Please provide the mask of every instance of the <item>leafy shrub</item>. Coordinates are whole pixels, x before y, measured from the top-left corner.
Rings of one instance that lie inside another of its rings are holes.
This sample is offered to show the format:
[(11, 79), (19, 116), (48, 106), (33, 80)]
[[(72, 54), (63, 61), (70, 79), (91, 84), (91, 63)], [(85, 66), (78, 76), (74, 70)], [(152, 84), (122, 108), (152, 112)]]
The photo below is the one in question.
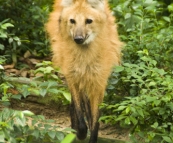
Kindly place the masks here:
[(172, 73), (167, 72), (164, 70), (156, 67), (157, 63), (154, 59), (153, 61), (149, 55), (148, 57), (148, 53), (145, 49), (144, 51), (138, 51), (138, 54), (141, 61), (137, 64), (125, 63), (121, 66), (117, 67), (114, 71), (119, 79), (117, 86), (120, 82), (121, 87), (126, 87), (120, 89), (127, 92), (128, 97), (126, 97), (120, 102), (112, 105), (104, 103), (101, 108), (106, 108), (109, 114), (102, 117), (99, 119), (109, 123), (115, 124), (119, 121), (122, 126), (127, 126), (131, 128), (132, 137), (134, 142), (139, 142), (138, 140), (134, 141), (137, 134), (144, 139), (144, 142), (159, 142), (157, 141), (165, 142), (169, 142), (169, 143), (173, 142), (173, 131), (172, 124), (173, 120), (172, 116), (173, 110), (173, 82)]
[(119, 27), (119, 31), (120, 32), (122, 40), (127, 44), (123, 50), (123, 57), (125, 62), (136, 63), (138, 59), (137, 51), (147, 49), (154, 60), (158, 62), (158, 66), (162, 68), (168, 69), (172, 69), (172, 62), (171, 60), (173, 56), (173, 19), (173, 5), (170, 1), (158, 0), (160, 1), (150, 0), (141, 0), (143, 1), (135, 0), (118, 0), (116, 1), (110, 1), (111, 6), (114, 13), (118, 20)]
[[(52, 101), (53, 101), (60, 104), (66, 105), (70, 103), (71, 99), (71, 94), (70, 94), (66, 84), (63, 81), (58, 75), (59, 74), (59, 70), (52, 67), (52, 62), (48, 61), (44, 61), (41, 63), (39, 63), (35, 66), (37, 67), (34, 71), (30, 71), (33, 72), (35, 75), (35, 77), (31, 79), (22, 77), (16, 77), (10, 76), (12, 77), (3, 76), (3, 81), (1, 85), (0, 83), (0, 91), (2, 91), (2, 96), (4, 96), (7, 98), (10, 103), (10, 99), (12, 98), (19, 99), (20, 101), (21, 97), (22, 97), (26, 98), (27, 96), (32, 95), (44, 97), (43, 100), (44, 103), (48, 103)], [(7, 91), (11, 89), (12, 88), (13, 88), (19, 92), (16, 94), (15, 95)]]
[[(36, 65), (37, 69), (33, 72), (36, 74), (40, 74), (40, 76), (36, 76), (34, 79), (37, 81), (39, 81), (43, 82), (41, 83), (34, 84), (37, 83), (33, 81), (32, 85), (36, 86), (39, 90), (39, 94), (43, 96), (47, 95), (45, 94), (47, 93), (53, 96), (54, 94), (61, 102), (62, 100), (63, 104), (69, 104), (71, 100), (71, 96), (68, 89), (67, 90), (67, 86), (64, 82), (60, 77), (60, 74), (59, 69), (56, 69), (52, 67), (52, 62), (48, 61), (44, 61), (41, 63), (39, 63)], [(62, 96), (63, 94), (63, 98)]]
[(55, 125), (53, 120), (47, 120), (42, 116), (37, 116), (35, 115), (31, 112), (26, 110), (24, 111), (16, 111), (5, 108), (4, 110), (0, 112), (0, 142), (20, 143), (29, 143), (38, 142), (47, 143), (45, 142), (54, 143), (58, 143), (63, 142), (67, 139), (69, 143), (75, 139), (75, 135), (71, 133), (66, 138), (65, 135), (65, 131), (74, 131), (70, 129), (65, 129), (64, 132), (61, 131), (58, 131), (59, 127)]
[(17, 56), (18, 50), (17, 48), (21, 45), (21, 41), (20, 41), (19, 37), (15, 36), (13, 33), (9, 33), (8, 30), (10, 27), (14, 27), (14, 25), (8, 22), (10, 20), (8, 19), (5, 20), (1, 22), (0, 23), (0, 54), (2, 54), (1, 60), (6, 59), (11, 59), (15, 65), (17, 61)]
[(110, 78), (105, 99), (105, 103), (102, 104), (101, 108), (105, 109), (104, 115), (99, 119), (106, 122), (114, 124), (119, 123), (123, 126), (131, 128), (131, 142), (139, 142), (140, 137), (141, 138), (140, 142), (166, 142), (173, 143), (173, 131), (172, 124), (173, 120), (172, 116), (173, 110), (173, 80), (172, 69), (173, 43), (173, 5), (171, 1), (157, 0), (159, 1), (151, 0), (124, 0), (110, 1), (111, 7), (115, 14), (119, 25), (119, 29), (120, 37), (126, 44), (123, 50), (123, 60), (122, 65), (115, 68)]
[[(71, 142), (76, 138), (75, 134), (73, 134), (74, 130), (70, 129), (59, 130), (59, 128), (53, 120), (47, 120), (42, 116), (38, 115), (34, 115), (31, 111), (20, 111), (12, 110), (7, 108), (3, 108), (0, 112), (0, 142), (21, 143), (30, 143), (37, 142), (48, 143), (46, 142), (53, 143), (62, 143)], [(9, 77), (5, 76), (3, 66), (0, 66), (0, 79), (2, 79), (0, 82), (0, 98), (1, 96), (0, 103), (1, 107), (9, 106), (12, 99), (16, 99), (20, 100), (22, 96), (26, 97), (31, 94), (34, 93), (39, 96), (51, 95), (51, 96), (55, 95), (63, 104), (68, 104), (70, 99), (70, 93), (66, 90), (66, 86), (64, 85), (59, 77), (55, 75), (57, 71), (51, 67), (51, 62), (45, 62), (37, 64), (38, 68), (35, 71), (36, 74), (40, 74), (41, 75), (31, 82), (28, 78), (23, 78)], [(18, 89), (19, 93), (15, 94), (8, 91), (11, 89)], [(22, 79), (26, 84), (21, 85), (18, 81)], [(3, 64), (3, 60), (0, 60), (1, 61)], [(63, 94), (65, 98), (62, 97)]]
[[(46, 39), (46, 35), (44, 31), (44, 24), (46, 21), (49, 10), (49, 6), (45, 0), (40, 1), (36, 0), (27, 0), (29, 1), (21, 0), (4, 0), (0, 1), (0, 15), (1, 13), (0, 21), (4, 21), (4, 19), (9, 19), (8, 22), (12, 24), (15, 28), (11, 29), (8, 29), (7, 33), (9, 33), (13, 35), (17, 35), (21, 40), (21, 44), (20, 47), (15, 47), (15, 45), (11, 45), (14, 47), (12, 49), (10, 46), (13, 41), (19, 40), (15, 37), (11, 36), (12, 39), (0, 41), (1, 46), (0, 53), (4, 55), (8, 55), (9, 63), (12, 62), (11, 56), (12, 55), (10, 54), (15, 52), (15, 56), (23, 56), (25, 52), (29, 50), (32, 54), (33, 55), (38, 57), (45, 56), (49, 53), (48, 40)], [(2, 49), (2, 45), (4, 45), (5, 50)]]

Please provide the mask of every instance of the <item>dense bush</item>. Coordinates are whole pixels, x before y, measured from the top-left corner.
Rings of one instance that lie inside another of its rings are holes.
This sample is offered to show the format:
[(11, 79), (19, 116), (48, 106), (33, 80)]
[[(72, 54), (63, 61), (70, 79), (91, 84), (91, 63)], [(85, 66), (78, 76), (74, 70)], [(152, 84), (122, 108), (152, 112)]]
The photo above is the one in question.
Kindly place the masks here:
[[(36, 142), (47, 143), (66, 143), (66, 141), (70, 142), (74, 140), (75, 136), (73, 133), (72, 133), (65, 137), (65, 133), (62, 132), (62, 131), (58, 131), (59, 127), (54, 124), (56, 123), (52, 120), (46, 120), (43, 116), (39, 115), (37, 116), (35, 115), (31, 112), (26, 110), (24, 111), (16, 111), (5, 108), (1, 113), (0, 111), (0, 142), (21, 143), (32, 143)], [(70, 131), (74, 131), (70, 129), (66, 129), (64, 131)]]
[[(108, 123), (109, 122), (115, 125), (118, 121), (122, 126), (131, 127), (131, 134), (134, 135), (138, 134), (141, 137), (145, 139), (144, 142), (159, 142), (157, 141), (166, 142), (173, 142), (173, 137), (172, 139), (173, 132), (172, 123), (173, 119), (172, 115), (173, 111), (173, 81), (172, 74), (165, 71), (156, 67), (157, 63), (156, 61), (151, 59), (147, 54), (146, 56), (146, 51), (138, 51), (139, 56), (141, 60), (140, 64), (136, 64), (124, 63), (123, 65), (116, 68), (114, 74), (119, 76), (113, 77), (119, 79), (118, 84), (121, 84), (119, 88), (129, 97), (125, 97), (121, 102), (114, 104), (108, 104), (104, 103), (101, 108), (105, 108), (108, 114), (100, 119)], [(138, 140), (134, 141), (135, 142), (139, 142)]]
[(172, 124), (173, 120), (172, 116), (173, 112), (173, 77), (172, 73), (173, 39), (173, 4), (169, 1), (140, 0), (132, 0), (122, 1), (110, 1), (112, 9), (117, 18), (117, 21), (119, 25), (119, 32), (122, 39), (126, 44), (123, 50), (123, 61), (121, 66), (116, 67), (110, 78), (105, 99), (105, 103), (100, 107), (106, 109), (105, 115), (100, 119), (106, 122), (114, 124), (119, 123), (123, 126), (131, 128), (131, 142), (139, 142), (139, 137), (143, 138), (140, 142), (166, 142), (173, 143), (173, 131)]
[[(123, 59), (122, 63), (126, 63), (140, 65), (141, 60), (138, 51), (144, 51), (149, 54), (151, 58), (157, 62), (156, 67), (166, 69), (164, 70), (168, 71), (172, 70), (172, 61), (171, 61), (173, 54), (173, 32), (172, 27), (173, 19), (172, 21), (173, 13), (173, 4), (168, 5), (162, 1), (145, 0), (141, 1), (136, 0), (134, 1), (129, 0), (127, 1), (111, 1), (111, 6), (117, 18), (117, 21), (119, 25), (119, 32), (121, 37), (125, 44), (125, 46), (122, 51), (123, 55)], [(113, 78), (116, 77), (116, 73), (113, 73), (110, 79), (108, 89), (109, 97), (108, 99), (112, 97), (112, 94), (122, 95), (124, 96), (129, 94), (128, 90), (130, 85), (120, 83), (121, 81), (117, 84), (119, 77), (124, 75), (120, 75), (117, 79)], [(166, 2), (169, 3), (169, 1)]]
[[(26, 110), (27, 111), (18, 111), (6, 108), (11, 104), (11, 100), (20, 100), (32, 94), (32, 95), (45, 97), (47, 95), (52, 95), (49, 96), (49, 100), (57, 101), (55, 102), (60, 105), (63, 104), (69, 104), (71, 98), (69, 93), (65, 85), (64, 85), (59, 77), (55, 75), (56, 70), (51, 67), (51, 62), (44, 62), (37, 65), (38, 68), (33, 72), (40, 75), (35, 77), (32, 81), (26, 78), (6, 77), (2, 64), (4, 60), (0, 60), (0, 104), (2, 108), (0, 114), (0, 142), (21, 143), (31, 143), (35, 142), (48, 143), (46, 142), (53, 143), (60, 143), (72, 142), (75, 138), (75, 134), (73, 134), (74, 130), (68, 129), (68, 128), (64, 130), (60, 130), (59, 126), (57, 126), (54, 120), (46, 120), (44, 116), (39, 115), (35, 115), (31, 112)], [(17, 82), (21, 80), (25, 81), (25, 84), (21, 84)], [(10, 92), (11, 89), (18, 91), (17, 93)], [(73, 133), (66, 135), (68, 130)], [(42, 100), (47, 100), (46, 97)]]
[(171, 59), (173, 56), (173, 19), (173, 5), (168, 0), (167, 2), (162, 0), (158, 1), (152, 0), (118, 0), (116, 1), (111, 1), (112, 9), (117, 19), (119, 26), (119, 32), (123, 41), (125, 42), (126, 46), (123, 51), (123, 57), (124, 62), (137, 63), (138, 61), (137, 51), (140, 50), (147, 49), (150, 54), (154, 60), (158, 61), (158, 66), (166, 69), (169, 68), (173, 68)]
[[(5, 35), (1, 35), (0, 38), (4, 38), (0, 40), (0, 54), (7, 57), (8, 61), (6, 62), (10, 63), (13, 62), (14, 64), (19, 56), (23, 56), (26, 51), (30, 51), (33, 55), (38, 57), (45, 56), (49, 54), (48, 40), (46, 39), (46, 35), (44, 31), (44, 24), (46, 21), (48, 14), (49, 10), (49, 6), (46, 0), (26, 0), (28, 1), (22, 0), (1, 0), (0, 3), (0, 15), (1, 13), (0, 20), (1, 24), (3, 24), (2, 21), (7, 20), (5, 21), (11, 24), (12, 24), (14, 28), (8, 28), (7, 30), (9, 34), (4, 37)], [(15, 42), (16, 40), (17, 44), (15, 44), (14, 40)], [(20, 41), (20, 45), (19, 43), (18, 41)], [(49, 4), (51, 5), (50, 1)], [(10, 57), (15, 57), (13, 58)]]
[(0, 22), (0, 55), (3, 55), (0, 58), (1, 61), (6, 61), (6, 59), (11, 59), (15, 65), (17, 61), (17, 49), (21, 44), (20, 38), (15, 35), (15, 34), (7, 32), (10, 27), (14, 27), (14, 25), (8, 22), (10, 20), (6, 19), (4, 21)]

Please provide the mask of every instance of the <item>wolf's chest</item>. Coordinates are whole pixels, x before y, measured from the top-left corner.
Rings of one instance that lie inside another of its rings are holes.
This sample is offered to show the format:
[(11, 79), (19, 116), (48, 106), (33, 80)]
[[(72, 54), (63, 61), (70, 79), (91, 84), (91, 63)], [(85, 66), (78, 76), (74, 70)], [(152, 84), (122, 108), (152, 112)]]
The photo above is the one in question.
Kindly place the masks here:
[(101, 73), (101, 66), (97, 63), (94, 62), (89, 64), (84, 63), (78, 64), (76, 63), (71, 65), (71, 74), (73, 74), (73, 76), (78, 77), (88, 76), (92, 76), (97, 75), (100, 71)]

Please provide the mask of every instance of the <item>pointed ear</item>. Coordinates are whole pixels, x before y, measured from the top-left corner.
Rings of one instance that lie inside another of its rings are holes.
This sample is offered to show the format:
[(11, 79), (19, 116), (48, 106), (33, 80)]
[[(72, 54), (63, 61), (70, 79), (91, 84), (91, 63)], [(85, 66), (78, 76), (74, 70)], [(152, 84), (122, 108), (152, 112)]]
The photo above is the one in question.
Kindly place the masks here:
[(75, 0), (62, 0), (61, 3), (62, 6), (67, 7), (72, 5), (74, 1)]
[(92, 7), (100, 10), (104, 10), (105, 1), (103, 0), (87, 0), (87, 3), (91, 5)]

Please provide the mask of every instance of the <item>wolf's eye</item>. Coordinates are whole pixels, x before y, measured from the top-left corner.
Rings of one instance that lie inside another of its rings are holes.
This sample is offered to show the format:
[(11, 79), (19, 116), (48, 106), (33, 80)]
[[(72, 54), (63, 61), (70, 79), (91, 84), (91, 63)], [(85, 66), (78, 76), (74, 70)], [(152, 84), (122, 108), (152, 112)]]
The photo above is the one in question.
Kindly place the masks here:
[(70, 19), (70, 23), (73, 24), (75, 24), (76, 23), (74, 19)]
[(86, 19), (85, 23), (88, 24), (90, 24), (94, 21), (91, 19)]

